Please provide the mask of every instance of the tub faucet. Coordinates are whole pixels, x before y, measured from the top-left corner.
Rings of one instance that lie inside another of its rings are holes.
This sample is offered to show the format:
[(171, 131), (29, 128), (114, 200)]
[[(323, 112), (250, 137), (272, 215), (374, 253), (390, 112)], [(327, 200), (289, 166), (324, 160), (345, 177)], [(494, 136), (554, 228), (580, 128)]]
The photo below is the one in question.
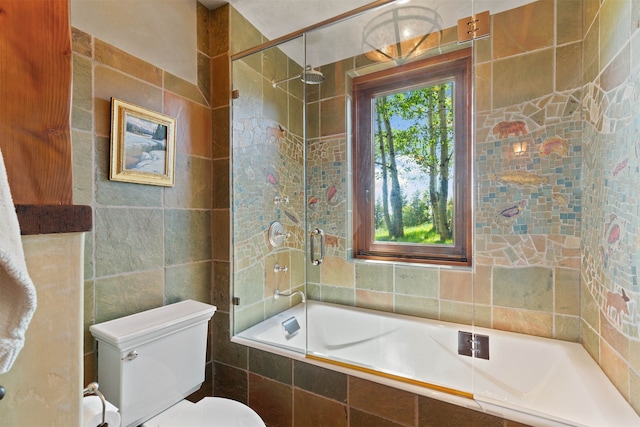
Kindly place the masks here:
[(292, 297), (297, 294), (300, 295), (302, 302), (305, 303), (306, 299), (305, 295), (302, 291), (290, 292), (287, 293), (279, 291), (277, 288), (274, 293), (274, 299), (277, 299), (282, 296), (283, 297)]

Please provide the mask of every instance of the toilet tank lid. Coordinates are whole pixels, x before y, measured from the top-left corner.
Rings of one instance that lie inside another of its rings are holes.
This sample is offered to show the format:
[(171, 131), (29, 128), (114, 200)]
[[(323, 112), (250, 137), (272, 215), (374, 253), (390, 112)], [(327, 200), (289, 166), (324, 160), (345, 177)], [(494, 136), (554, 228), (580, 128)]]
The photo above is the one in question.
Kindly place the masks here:
[(199, 323), (208, 321), (213, 315), (216, 310), (215, 306), (192, 300), (186, 300), (180, 302), (160, 307), (90, 326), (90, 332), (97, 340), (115, 347), (123, 351), (131, 347), (180, 330)]

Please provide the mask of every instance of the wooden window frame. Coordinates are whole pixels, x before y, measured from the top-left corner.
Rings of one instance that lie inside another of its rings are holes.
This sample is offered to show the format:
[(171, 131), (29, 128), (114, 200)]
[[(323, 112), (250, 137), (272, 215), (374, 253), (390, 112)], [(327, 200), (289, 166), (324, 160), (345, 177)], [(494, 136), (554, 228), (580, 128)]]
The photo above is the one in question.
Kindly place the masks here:
[[(433, 57), (354, 78), (352, 114), (353, 125), (353, 168), (354, 202), (353, 216), (354, 224), (354, 253), (356, 258), (362, 259), (464, 266), (470, 266), (472, 261), (472, 203), (471, 199), (472, 171), (471, 140), (472, 74), (471, 48), (461, 50)], [(374, 209), (375, 201), (368, 196), (374, 192), (374, 152), (372, 142), (372, 100), (376, 95), (420, 84), (436, 83), (445, 79), (454, 79), (454, 192), (453, 245), (431, 245), (375, 241)]]

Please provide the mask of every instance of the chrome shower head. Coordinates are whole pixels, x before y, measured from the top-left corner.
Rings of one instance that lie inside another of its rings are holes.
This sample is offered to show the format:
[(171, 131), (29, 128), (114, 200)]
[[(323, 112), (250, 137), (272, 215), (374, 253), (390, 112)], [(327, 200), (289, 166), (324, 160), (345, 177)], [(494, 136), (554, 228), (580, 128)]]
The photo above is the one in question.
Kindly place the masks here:
[(273, 78), (271, 82), (274, 89), (278, 85), (285, 82), (298, 78), (304, 83), (309, 84), (321, 84), (324, 80), (324, 75), (320, 71), (312, 69), (312, 67), (308, 66), (303, 73), (283, 80), (277, 81)]
[(306, 71), (300, 75), (300, 78), (304, 83), (309, 84), (319, 84), (323, 82), (324, 80), (324, 75), (319, 71), (309, 68), (308, 70), (304, 70)]

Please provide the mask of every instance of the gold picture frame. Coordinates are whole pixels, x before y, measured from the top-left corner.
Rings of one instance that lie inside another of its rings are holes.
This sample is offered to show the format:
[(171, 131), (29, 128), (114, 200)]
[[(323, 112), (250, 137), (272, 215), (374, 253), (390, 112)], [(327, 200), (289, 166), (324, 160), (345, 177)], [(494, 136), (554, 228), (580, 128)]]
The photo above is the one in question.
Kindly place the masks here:
[(176, 123), (175, 118), (114, 98), (111, 99), (111, 139), (109, 180), (160, 186), (174, 186)]

